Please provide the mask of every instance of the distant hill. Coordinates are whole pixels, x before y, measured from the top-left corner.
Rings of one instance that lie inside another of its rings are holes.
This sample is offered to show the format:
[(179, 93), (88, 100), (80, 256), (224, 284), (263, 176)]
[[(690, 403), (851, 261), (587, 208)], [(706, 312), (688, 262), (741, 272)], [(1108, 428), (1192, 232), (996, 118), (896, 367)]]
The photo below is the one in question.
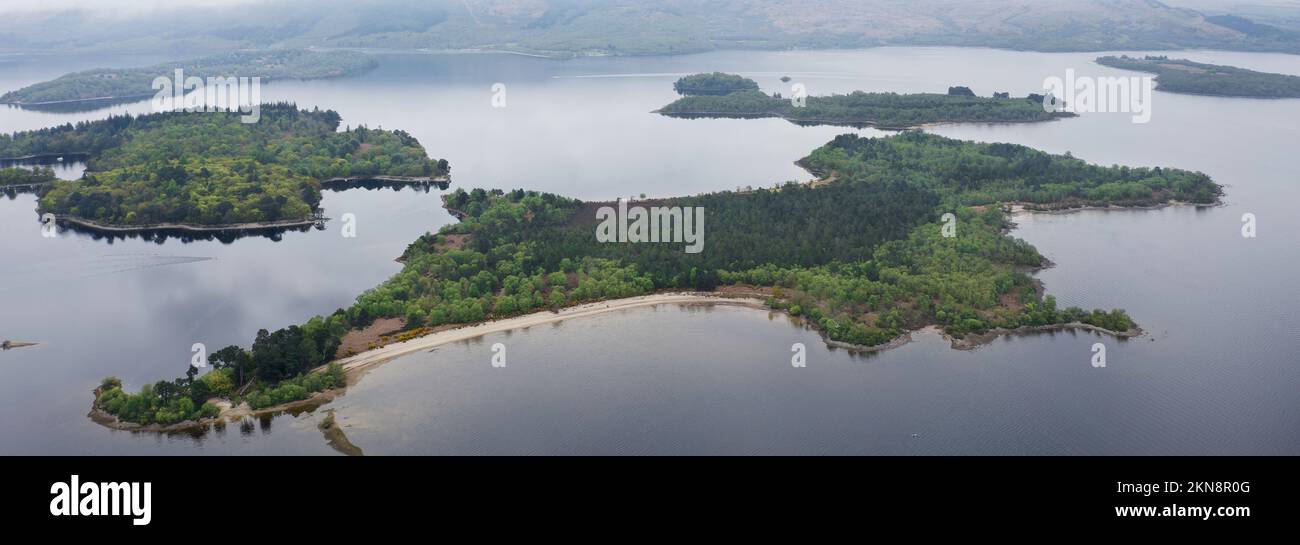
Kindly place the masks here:
[(487, 49), (558, 55), (630, 55), (683, 53), (725, 48), (840, 48), (882, 45), (954, 45), (1049, 51), (1207, 48), (1300, 53), (1300, 33), (1240, 14), (1216, 11), (1212, 15), (1151, 0), (762, 0), (276, 0), (224, 9), (174, 9), (115, 19), (108, 25), (95, 12), (80, 10), (9, 14), (0, 41), (7, 50), (195, 52), (243, 48), (296, 47)]
[(1300, 31), (1300, 5), (1293, 0), (1163, 0), (1166, 4), (1177, 7), (1194, 9), (1208, 16), (1244, 18), (1254, 23), (1260, 23), (1293, 31)]
[(260, 77), (270, 81), (276, 79), (316, 79), (354, 75), (374, 68), (378, 63), (370, 56), (350, 51), (320, 52), (300, 50), (277, 50), (266, 52), (238, 52), (191, 60), (139, 68), (102, 68), (67, 74), (55, 79), (38, 83), (0, 95), (0, 104), (23, 104), (46, 105), (71, 102), (109, 100), (149, 96), (157, 93), (151, 83), (159, 76), (171, 78), (177, 69), (183, 70), (186, 75), (205, 79), (209, 77)]

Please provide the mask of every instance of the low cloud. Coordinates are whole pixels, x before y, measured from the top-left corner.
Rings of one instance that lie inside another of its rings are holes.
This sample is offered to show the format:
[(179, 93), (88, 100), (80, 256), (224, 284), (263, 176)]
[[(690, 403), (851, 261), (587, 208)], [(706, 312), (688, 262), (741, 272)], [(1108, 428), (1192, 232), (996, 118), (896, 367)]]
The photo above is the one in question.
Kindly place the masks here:
[(83, 0), (4, 0), (0, 5), (0, 14), (53, 12), (74, 10), (93, 13), (99, 15), (134, 16), (160, 11), (173, 11), (179, 9), (240, 7), (255, 3), (268, 3), (272, 0), (187, 0), (183, 4), (170, 0), (97, 0), (90, 2)]

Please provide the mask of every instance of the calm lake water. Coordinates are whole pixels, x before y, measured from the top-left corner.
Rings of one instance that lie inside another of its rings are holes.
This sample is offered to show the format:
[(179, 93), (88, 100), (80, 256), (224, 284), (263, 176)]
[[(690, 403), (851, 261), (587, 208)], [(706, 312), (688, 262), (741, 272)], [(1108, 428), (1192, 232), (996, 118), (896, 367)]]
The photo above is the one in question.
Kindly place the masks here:
[[(747, 309), (661, 306), (500, 334), (403, 358), (373, 371), (346, 396), (331, 405), (351, 440), (370, 454), (519, 453), (1221, 454), (1300, 454), (1300, 282), (1300, 221), (1292, 208), (1300, 199), (1300, 166), (1291, 155), (1300, 135), (1300, 102), (1182, 96), (1156, 92), (1151, 124), (1133, 125), (1128, 114), (1098, 114), (1038, 125), (959, 125), (930, 129), (950, 137), (1019, 143), (1100, 163), (1201, 169), (1227, 186), (1226, 207), (1022, 216), (1017, 231), (1058, 265), (1038, 275), (1064, 305), (1126, 308), (1149, 333), (1127, 343), (1080, 333), (1004, 338), (975, 351), (954, 351), (937, 335), (921, 334), (908, 346), (869, 357), (827, 348), (816, 335), (781, 316)], [(41, 345), (0, 353), (0, 454), (332, 454), (315, 427), (321, 414), (280, 417), (199, 437), (138, 435), (106, 430), (87, 420), (91, 390), (102, 376), (119, 375), (130, 387), (183, 374), (196, 341), (214, 349), (342, 307), (401, 268), (393, 259), (417, 236), (453, 221), (439, 206), (439, 191), (352, 190), (325, 193), (326, 215), (356, 214), (358, 238), (342, 238), (337, 226), (232, 241), (94, 237), (70, 231), (42, 239), (33, 195), (0, 198), (0, 336)], [(1129, 74), (1091, 64), (1092, 54), (1051, 54), (944, 48), (886, 48), (860, 51), (724, 52), (677, 57), (550, 60), (501, 55), (384, 55), (378, 70), (362, 78), (267, 84), (262, 97), (338, 110), (346, 124), (405, 129), (452, 166), (454, 186), (539, 189), (587, 199), (688, 194), (810, 178), (792, 162), (842, 132), (882, 133), (833, 127), (801, 127), (779, 120), (678, 120), (648, 113), (674, 99), (670, 83), (682, 74), (715, 70), (743, 73), (773, 92), (801, 82), (814, 95), (857, 90), (942, 93), (951, 84), (1024, 95), (1071, 67), (1083, 75)], [(0, 58), (0, 88), (7, 90), (81, 68), (158, 62), (157, 58)], [(77, 114), (0, 108), (0, 131), (22, 130), (149, 109), (147, 101)], [(1191, 59), (1300, 75), (1299, 56), (1194, 51)], [(790, 366), (790, 345), (799, 341), (809, 349), (806, 369)], [(1090, 366), (1094, 342), (1107, 344), (1108, 367)], [(1256, 215), (1259, 237), (1242, 239), (1241, 216)], [(493, 343), (507, 346), (507, 368), (490, 366)], [(494, 83), (505, 84), (506, 108), (492, 108)], [(75, 178), (76, 164), (59, 173)]]

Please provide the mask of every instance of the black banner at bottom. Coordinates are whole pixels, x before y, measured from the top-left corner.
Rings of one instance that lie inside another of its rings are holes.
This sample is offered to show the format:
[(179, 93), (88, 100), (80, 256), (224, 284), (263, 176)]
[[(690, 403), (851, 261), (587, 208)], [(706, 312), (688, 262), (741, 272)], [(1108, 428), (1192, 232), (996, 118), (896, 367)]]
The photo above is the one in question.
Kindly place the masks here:
[(265, 532), (328, 536), (338, 524), (359, 521), (385, 531), (425, 527), (434, 519), (445, 523), (510, 520), (512, 524), (580, 518), (670, 525), (684, 516), (727, 512), (766, 524), (796, 523), (809, 515), (822, 523), (910, 524), (929, 531), (962, 528), (949, 523), (978, 523), (985, 529), (1069, 525), (1080, 530), (1146, 528), (1175, 532), (1234, 531), (1286, 524), (1296, 515), (1295, 486), (1299, 481), (1291, 458), (688, 458), (362, 458), (227, 457), (213, 458), (50, 457), (4, 459), (8, 479), (0, 519), (9, 530), (101, 531), (114, 528), (114, 534), (199, 531), (236, 520), (241, 528), (265, 527)]

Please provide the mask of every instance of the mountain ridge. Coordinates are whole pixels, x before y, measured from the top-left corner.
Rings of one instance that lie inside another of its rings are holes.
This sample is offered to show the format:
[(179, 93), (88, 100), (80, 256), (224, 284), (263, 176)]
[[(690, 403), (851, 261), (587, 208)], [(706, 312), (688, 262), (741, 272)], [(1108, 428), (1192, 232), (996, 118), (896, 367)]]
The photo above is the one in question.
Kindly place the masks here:
[(977, 46), (1038, 51), (1082, 51), (1203, 48), (1300, 53), (1300, 32), (1233, 15), (1211, 14), (1154, 0), (1085, 0), (1067, 3), (1051, 0), (528, 0), (331, 0), (309, 4), (303, 0), (276, 0), (222, 9), (158, 10), (104, 24), (92, 11), (72, 10), (11, 14), (12, 27), (0, 34), (0, 48), (15, 51), (162, 51), (187, 54), (229, 49), (295, 47), (514, 51), (557, 56), (677, 54), (723, 49), (849, 48), (889, 45)]

